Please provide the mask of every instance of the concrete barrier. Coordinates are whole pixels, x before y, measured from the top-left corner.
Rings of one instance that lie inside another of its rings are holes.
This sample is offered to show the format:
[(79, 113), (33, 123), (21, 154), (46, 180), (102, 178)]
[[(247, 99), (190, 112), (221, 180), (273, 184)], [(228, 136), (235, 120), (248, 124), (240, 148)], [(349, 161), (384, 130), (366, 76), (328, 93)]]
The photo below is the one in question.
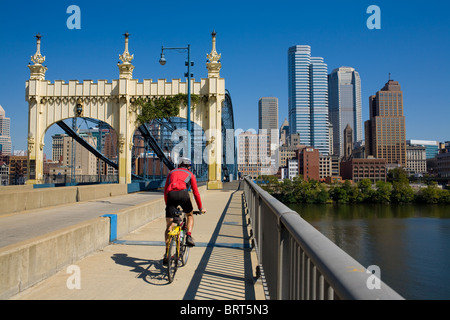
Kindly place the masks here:
[[(117, 237), (121, 237), (165, 214), (165, 203), (162, 195), (159, 199), (151, 201), (117, 211), (110, 214), (116, 216), (115, 225), (111, 225), (112, 218), (104, 216), (100, 217), (35, 238), (2, 248), (0, 248), (0, 299), (7, 299), (34, 285), (84, 257), (104, 247), (110, 243), (111, 228), (116, 228)], [(203, 197), (207, 189), (206, 185), (198, 188), (200, 193)]]
[(95, 219), (27, 241), (5, 247), (0, 249), (0, 299), (7, 299), (54, 274), (66, 266), (71, 264), (89, 254), (105, 246), (109, 243), (109, 234), (110, 230), (108, 218), (100, 217)]
[(121, 195), (124, 195), (128, 193), (127, 184), (102, 184), (98, 185), (77, 186), (77, 201), (87, 201), (104, 198)]
[(5, 188), (0, 191), (0, 216), (30, 210), (43, 208), (60, 205), (92, 200), (127, 194), (128, 192), (126, 184), (101, 184), (97, 185), (77, 186), (72, 186), (52, 188), (41, 188), (35, 189), (24, 186), (20, 188)]
[(8, 191), (12, 191), (14, 190), (18, 191), (22, 190), (28, 190), (33, 189), (33, 185), (9, 185), (7, 186), (0, 186), (0, 192)]
[(0, 192), (0, 203), (2, 204), (0, 207), (0, 216), (7, 214), (36, 209), (76, 202), (77, 200), (77, 187), (63, 187), (59, 188), (39, 189), (21, 189), (9, 190)]

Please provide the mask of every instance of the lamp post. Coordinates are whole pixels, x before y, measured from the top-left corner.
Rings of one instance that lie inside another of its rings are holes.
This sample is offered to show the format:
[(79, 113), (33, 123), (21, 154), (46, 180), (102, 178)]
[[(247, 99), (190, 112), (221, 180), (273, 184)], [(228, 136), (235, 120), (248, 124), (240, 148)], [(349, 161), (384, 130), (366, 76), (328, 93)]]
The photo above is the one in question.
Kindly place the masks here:
[(194, 64), (190, 59), (190, 44), (186, 47), (166, 47), (162, 46), (161, 51), (161, 56), (159, 62), (163, 67), (167, 63), (164, 54), (164, 50), (187, 50), (187, 61), (185, 64), (187, 67), (187, 73), (184, 74), (187, 79), (188, 83), (187, 116), (187, 129), (188, 133), (187, 146), (187, 152), (188, 158), (191, 158), (191, 119), (190, 121), (191, 113), (191, 79), (192, 75), (191, 72), (191, 68)]

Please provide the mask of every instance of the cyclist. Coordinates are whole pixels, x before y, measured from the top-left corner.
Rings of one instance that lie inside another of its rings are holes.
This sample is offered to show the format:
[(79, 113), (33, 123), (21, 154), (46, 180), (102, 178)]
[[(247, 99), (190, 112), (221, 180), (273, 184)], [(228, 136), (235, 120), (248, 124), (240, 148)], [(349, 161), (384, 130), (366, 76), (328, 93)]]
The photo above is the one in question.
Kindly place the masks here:
[[(200, 195), (197, 186), (195, 175), (190, 171), (191, 163), (190, 159), (186, 158), (181, 158), (178, 163), (178, 167), (170, 172), (166, 180), (164, 191), (164, 198), (166, 205), (166, 226), (165, 235), (166, 249), (168, 245), (168, 233), (172, 228), (175, 215), (178, 206), (181, 206), (187, 217), (187, 231), (186, 244), (189, 246), (196, 246), (191, 234), (194, 224), (193, 207), (188, 191), (191, 186), (193, 192), (194, 198), (199, 209), (203, 213), (207, 212), (202, 206)], [(165, 253), (163, 263), (167, 264), (167, 257)]]

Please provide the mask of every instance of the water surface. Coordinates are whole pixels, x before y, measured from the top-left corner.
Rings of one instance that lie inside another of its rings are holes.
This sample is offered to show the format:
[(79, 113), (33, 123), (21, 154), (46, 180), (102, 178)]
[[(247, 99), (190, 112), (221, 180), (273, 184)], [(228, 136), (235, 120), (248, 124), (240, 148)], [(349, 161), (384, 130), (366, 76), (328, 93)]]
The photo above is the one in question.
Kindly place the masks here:
[(367, 204), (345, 205), (312, 205), (300, 204), (289, 206), (331, 240), (364, 266), (375, 265), (380, 267), (382, 280), (406, 299), (450, 299), (450, 205), (387, 205)]

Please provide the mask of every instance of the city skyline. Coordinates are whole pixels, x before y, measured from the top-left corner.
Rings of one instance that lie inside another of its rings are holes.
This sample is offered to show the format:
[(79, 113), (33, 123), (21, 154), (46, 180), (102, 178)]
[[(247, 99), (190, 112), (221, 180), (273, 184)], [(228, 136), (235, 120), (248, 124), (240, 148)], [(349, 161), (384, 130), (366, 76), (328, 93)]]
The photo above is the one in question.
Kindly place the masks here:
[[(164, 21), (165, 14), (154, 14), (168, 10), (161, 4), (139, 4), (133, 18), (115, 19), (122, 16), (117, 3), (110, 1), (108, 6), (79, 0), (82, 20), (80, 30), (69, 30), (66, 25), (68, 3), (44, 3), (38, 8), (25, 8), (13, 3), (4, 4), (6, 15), (0, 22), (2, 29), (10, 31), (0, 34), (0, 40), (7, 49), (0, 53), (0, 59), (5, 62), (0, 87), (0, 102), (11, 121), (11, 137), (14, 150), (27, 150), (27, 104), (24, 98), (25, 82), (29, 77), (27, 65), (35, 51), (35, 34), (42, 33), (42, 53), (46, 58), (48, 80), (110, 80), (118, 78), (117, 57), (123, 50), (123, 32), (130, 31), (130, 53), (136, 55), (134, 77), (138, 79), (183, 78), (185, 56), (174, 52), (166, 56), (168, 63), (164, 68), (158, 64), (161, 45), (185, 45), (189, 42), (193, 49), (194, 79), (206, 78), (205, 54), (210, 50), (210, 34), (213, 29), (217, 32), (217, 51), (222, 54), (222, 76), (231, 95), (236, 114), (235, 127), (245, 130), (258, 127), (257, 104), (259, 97), (271, 96), (279, 98), (279, 122), (288, 117), (286, 49), (297, 44), (305, 44), (313, 47), (314, 55), (323, 57), (330, 70), (346, 65), (352, 66), (360, 73), (362, 81), (362, 121), (368, 120), (368, 98), (387, 81), (390, 72), (393, 79), (403, 84), (407, 139), (435, 140), (443, 142), (450, 139), (446, 125), (449, 111), (446, 99), (447, 76), (450, 66), (445, 56), (450, 46), (449, 36), (450, 25), (444, 14), (450, 5), (443, 1), (432, 7), (418, 7), (379, 1), (382, 22), (380, 30), (369, 30), (365, 24), (369, 16), (366, 12), (369, 2), (351, 1), (346, 4), (327, 2), (319, 4), (290, 2), (285, 6), (273, 7), (264, 2), (247, 2), (233, 9), (233, 4), (224, 8), (218, 5), (203, 6), (199, 3), (189, 7), (185, 4), (170, 9), (171, 22), (158, 29), (158, 21)], [(187, 9), (191, 9), (194, 23), (186, 27), (182, 20)], [(269, 23), (260, 18), (274, 14), (281, 17), (275, 23)], [(149, 27), (143, 12), (151, 13), (153, 29)], [(52, 127), (46, 134), (46, 148), (51, 140)], [(302, 13), (293, 21), (295, 8)], [(204, 14), (215, 11), (217, 15), (208, 15)], [(423, 110), (427, 110), (427, 116), (423, 117)], [(120, 21), (112, 25), (111, 20)]]

